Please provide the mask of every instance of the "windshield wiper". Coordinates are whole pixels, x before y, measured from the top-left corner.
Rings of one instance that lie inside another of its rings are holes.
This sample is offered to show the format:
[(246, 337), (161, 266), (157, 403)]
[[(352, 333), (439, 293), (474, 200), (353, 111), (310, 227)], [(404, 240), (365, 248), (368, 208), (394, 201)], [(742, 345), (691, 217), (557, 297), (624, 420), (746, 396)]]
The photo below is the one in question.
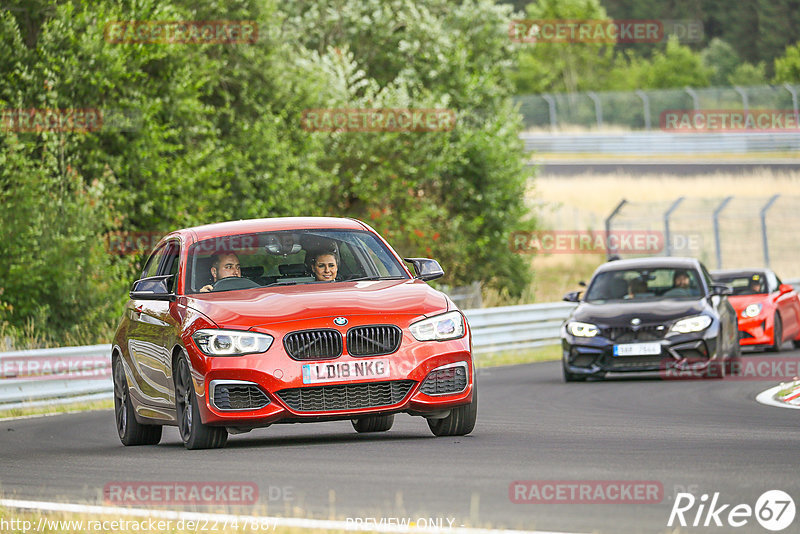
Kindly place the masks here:
[(377, 276), (365, 276), (357, 278), (352, 279), (344, 280), (343, 281), (353, 282), (352, 281), (375, 280), (397, 280), (406, 279), (405, 277), (399, 276), (389, 276), (385, 277)]

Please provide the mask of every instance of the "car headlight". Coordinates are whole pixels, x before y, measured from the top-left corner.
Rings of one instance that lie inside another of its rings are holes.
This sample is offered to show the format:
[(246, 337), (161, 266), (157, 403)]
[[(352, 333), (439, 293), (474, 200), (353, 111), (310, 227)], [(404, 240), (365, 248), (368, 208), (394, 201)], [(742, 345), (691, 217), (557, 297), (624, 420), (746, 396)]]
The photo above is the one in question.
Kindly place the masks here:
[(592, 324), (580, 322), (571, 322), (567, 325), (567, 329), (572, 336), (581, 337), (595, 337), (599, 332), (598, 327)]
[(443, 340), (454, 339), (462, 337), (465, 331), (463, 315), (457, 311), (453, 311), (430, 318), (419, 321), (410, 325), (409, 329), (414, 338), (420, 341)]
[(203, 353), (210, 356), (236, 356), (266, 352), (272, 344), (274, 338), (269, 335), (255, 332), (217, 329), (200, 329), (193, 336), (194, 341)]
[(671, 332), (682, 333), (689, 333), (702, 331), (712, 323), (711, 317), (706, 315), (699, 315), (697, 316), (689, 317), (678, 321), (671, 327)]
[(752, 304), (748, 305), (742, 313), (742, 317), (746, 318), (755, 317), (760, 313), (762, 309), (762, 305), (757, 303), (758, 304)]

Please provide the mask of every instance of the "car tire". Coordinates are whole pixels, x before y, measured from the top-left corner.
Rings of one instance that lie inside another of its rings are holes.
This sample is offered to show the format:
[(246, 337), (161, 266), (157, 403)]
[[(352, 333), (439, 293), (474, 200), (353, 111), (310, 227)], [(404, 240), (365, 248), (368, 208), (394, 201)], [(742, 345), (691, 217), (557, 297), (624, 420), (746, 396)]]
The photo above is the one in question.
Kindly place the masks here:
[(174, 373), (176, 405), (176, 416), (180, 435), (185, 447), (190, 450), (216, 448), (221, 448), (226, 445), (228, 434), (226, 428), (206, 425), (200, 420), (198, 405), (187, 357), (183, 352), (177, 359)]
[(139, 423), (135, 417), (135, 413), (132, 403), (123, 365), (120, 356), (114, 356), (112, 366), (112, 372), (114, 391), (115, 418), (118, 434), (123, 445), (128, 446), (155, 445), (160, 442), (163, 429), (161, 425), (147, 425)]
[(773, 345), (768, 349), (772, 352), (780, 352), (783, 343), (782, 340), (783, 333), (782, 330), (782, 321), (780, 315), (776, 313), (774, 318), (773, 333)]
[(564, 382), (582, 382), (586, 381), (586, 375), (579, 375), (572, 373), (567, 370), (566, 365), (562, 363), (562, 369)]
[(384, 432), (390, 430), (394, 421), (394, 414), (386, 415), (371, 416), (353, 419), (351, 421), (353, 428), (359, 433), (363, 433)]
[(792, 340), (793, 347), (796, 349), (800, 349), (800, 340), (795, 339), (797, 340)]
[(468, 434), (473, 430), (476, 422), (478, 405), (477, 387), (475, 383), (473, 385), (473, 398), (470, 404), (453, 408), (448, 416), (442, 419), (428, 419), (427, 422), (430, 429), (433, 434), (440, 437), (449, 436), (460, 436)]

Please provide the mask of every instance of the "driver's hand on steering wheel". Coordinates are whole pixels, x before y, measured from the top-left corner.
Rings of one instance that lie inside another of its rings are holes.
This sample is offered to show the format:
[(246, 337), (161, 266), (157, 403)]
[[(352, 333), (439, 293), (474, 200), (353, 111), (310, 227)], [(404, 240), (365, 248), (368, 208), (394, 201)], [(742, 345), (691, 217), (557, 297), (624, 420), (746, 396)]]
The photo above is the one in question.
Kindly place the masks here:
[(198, 291), (203, 292), (208, 292), (212, 291), (213, 287), (211, 284), (209, 284), (204, 286)]

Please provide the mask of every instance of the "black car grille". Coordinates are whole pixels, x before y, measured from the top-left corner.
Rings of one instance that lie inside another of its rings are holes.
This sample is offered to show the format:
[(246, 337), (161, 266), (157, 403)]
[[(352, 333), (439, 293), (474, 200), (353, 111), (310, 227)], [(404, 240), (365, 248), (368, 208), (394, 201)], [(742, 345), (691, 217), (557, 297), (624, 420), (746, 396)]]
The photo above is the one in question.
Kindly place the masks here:
[(400, 346), (402, 335), (402, 331), (397, 326), (391, 325), (372, 325), (368, 326), (360, 326), (351, 328), (347, 333), (347, 352), (352, 356), (374, 356), (390, 354), (396, 351)]
[(266, 395), (255, 385), (239, 384), (223, 384), (215, 384), (213, 401), (215, 406), (219, 409), (224, 410), (242, 410), (259, 409), (269, 404), (270, 402)]
[(288, 355), (292, 358), (298, 360), (309, 360), (338, 358), (342, 353), (342, 336), (338, 331), (330, 329), (321, 329), (319, 330), (310, 330), (294, 332), (287, 334), (284, 338), (284, 347)]
[(612, 341), (620, 343), (626, 342), (647, 341), (654, 341), (663, 339), (668, 331), (667, 327), (663, 325), (652, 325), (648, 326), (632, 327), (627, 326), (621, 327), (607, 327), (602, 329), (601, 335)]
[(666, 363), (674, 361), (670, 358), (666, 358), (662, 356), (627, 356), (623, 357), (613, 357), (610, 361), (609, 368), (614, 369), (659, 368), (665, 368)]
[(411, 380), (401, 380), (356, 384), (334, 385), (288, 389), (277, 392), (278, 397), (294, 411), (307, 412), (360, 409), (387, 406), (399, 403), (409, 392), (415, 382)]
[(467, 388), (467, 375), (465, 366), (458, 366), (445, 369), (435, 370), (428, 375), (420, 387), (420, 391), (429, 395), (437, 395), (460, 392)]

